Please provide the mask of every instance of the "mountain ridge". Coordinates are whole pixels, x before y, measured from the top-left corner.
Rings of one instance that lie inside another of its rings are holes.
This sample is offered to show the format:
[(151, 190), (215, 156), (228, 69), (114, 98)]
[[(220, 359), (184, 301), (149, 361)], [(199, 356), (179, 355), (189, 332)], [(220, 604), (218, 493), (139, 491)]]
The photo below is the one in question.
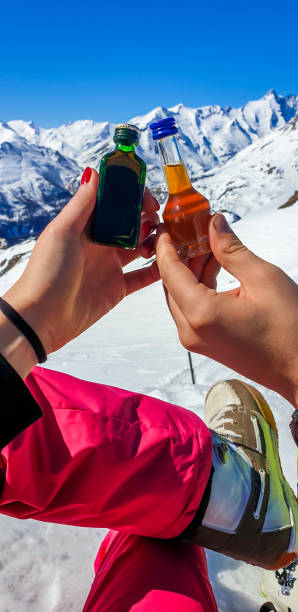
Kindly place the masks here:
[[(101, 157), (113, 147), (114, 124), (107, 121), (98, 122), (89, 119), (76, 121), (54, 128), (42, 128), (32, 121), (17, 120), (0, 123), (0, 238), (6, 239), (9, 244), (37, 235), (72, 195), (78, 184), (79, 177), (86, 164), (98, 168)], [(211, 105), (191, 108), (180, 103), (168, 109), (160, 106), (130, 120), (141, 129), (140, 143), (137, 153), (147, 162), (147, 184), (161, 194), (165, 194), (164, 179), (156, 145), (152, 140), (149, 126), (152, 121), (168, 116), (175, 116), (179, 130), (179, 139), (181, 150), (192, 179), (197, 185), (197, 179), (201, 178), (203, 182), (199, 187), (207, 190), (206, 196), (223, 202), (225, 208), (234, 206), (234, 197), (228, 203), (222, 195), (229, 188), (227, 171), (231, 173), (231, 179), (235, 183), (238, 161), (233, 165), (231, 161), (237, 159), (241, 166), (241, 174), (245, 175), (245, 163), (240, 155), (246, 150), (262, 147), (262, 141), (288, 127), (287, 136), (290, 155), (296, 155), (295, 141), (297, 129), (298, 95), (279, 96), (274, 90), (269, 90), (262, 99), (251, 101), (239, 108)], [(280, 175), (287, 175), (282, 160), (278, 161), (271, 147), (271, 156), (275, 158), (274, 165), (266, 155), (268, 166), (280, 167)], [(286, 201), (298, 186), (292, 178), (293, 188), (291, 194), (284, 184), (282, 190), (279, 183), (277, 193)], [(261, 157), (256, 151), (259, 169), (256, 173), (262, 174), (264, 184), (268, 182), (265, 175), (260, 169)], [(287, 147), (283, 139), (277, 138), (276, 146), (281, 147), (284, 155)], [(261, 187), (258, 197), (267, 200)], [(218, 179), (223, 181), (221, 191), (217, 185)], [(286, 154), (287, 163), (291, 164), (291, 157)], [(254, 166), (249, 154), (247, 163)], [(234, 192), (239, 198), (240, 188)], [(254, 175), (247, 170), (251, 176), (250, 186)], [(212, 181), (211, 170), (216, 176)], [(241, 210), (248, 210), (246, 203)]]

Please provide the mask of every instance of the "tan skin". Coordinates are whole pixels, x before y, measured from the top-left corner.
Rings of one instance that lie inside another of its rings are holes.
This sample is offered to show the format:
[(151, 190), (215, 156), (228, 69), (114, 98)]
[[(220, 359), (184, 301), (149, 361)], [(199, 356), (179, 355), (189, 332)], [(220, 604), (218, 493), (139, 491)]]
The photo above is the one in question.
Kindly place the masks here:
[[(159, 224), (157, 212), (159, 205), (147, 189), (144, 196), (140, 245), (135, 252), (92, 244), (90, 237), (90, 218), (94, 209), (98, 180), (98, 174), (93, 170), (90, 182), (81, 186), (76, 194), (61, 212), (48, 226), (38, 240), (26, 269), (20, 278), (4, 297), (34, 329), (41, 339), (48, 354), (58, 349), (102, 317), (127, 295), (158, 280), (160, 272), (165, 288), (167, 300), (182, 343), (187, 349), (203, 354), (224, 364), (253, 380), (280, 393), (297, 408), (298, 404), (297, 356), (298, 352), (298, 286), (281, 270), (257, 257), (244, 246), (224, 223), (223, 215), (214, 215), (210, 225), (210, 242), (213, 254), (185, 262), (181, 261), (169, 236), (161, 226), (156, 250), (159, 272), (156, 263), (132, 272), (123, 272), (125, 265), (140, 256), (151, 257), (154, 252), (154, 239), (150, 232)], [(27, 341), (0, 312), (0, 351), (23, 378), (28, 374), (37, 361), (34, 351)], [(241, 282), (237, 289), (221, 293), (216, 293), (216, 277), (221, 264)]]
[[(279, 393), (297, 408), (298, 404), (298, 287), (281, 269), (256, 256), (241, 243), (226, 223), (223, 215), (216, 214), (210, 222), (209, 237), (213, 255), (192, 260), (187, 265), (181, 261), (169, 236), (162, 227), (158, 230), (159, 236), (156, 250), (159, 269), (165, 289), (168, 305), (177, 327), (180, 340), (184, 347), (191, 351), (205, 355), (229, 367), (243, 375)], [(216, 293), (216, 277), (220, 264), (240, 281), (240, 285), (234, 290)]]
[[(122, 268), (141, 255), (146, 258), (151, 257), (154, 251), (154, 237), (149, 235), (159, 222), (157, 211), (160, 206), (147, 188), (144, 195), (139, 248), (133, 251), (101, 246), (93, 243), (89, 238), (90, 228), (90, 217), (94, 208), (98, 183), (98, 174), (93, 169), (90, 181), (80, 186), (79, 190), (61, 212), (47, 227), (38, 239), (26, 269), (14, 286), (3, 296), (33, 328), (40, 338), (48, 354), (58, 349), (85, 330), (120, 302), (125, 296), (160, 279), (156, 263), (125, 274)], [(24, 378), (36, 363), (36, 356), (29, 344), (8, 320), (1, 313), (0, 322), (0, 351)]]

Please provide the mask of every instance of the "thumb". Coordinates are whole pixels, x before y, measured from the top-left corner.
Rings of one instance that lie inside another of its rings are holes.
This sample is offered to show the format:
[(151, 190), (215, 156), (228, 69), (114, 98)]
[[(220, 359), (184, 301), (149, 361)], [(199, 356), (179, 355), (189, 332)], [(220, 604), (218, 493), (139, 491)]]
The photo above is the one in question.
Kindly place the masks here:
[(93, 169), (87, 167), (82, 176), (80, 187), (76, 193), (66, 205), (56, 219), (58, 222), (59, 216), (64, 224), (77, 228), (80, 232), (83, 231), (95, 207), (98, 184), (98, 173)]
[(239, 239), (229, 226), (223, 214), (217, 214), (212, 217), (209, 229), (209, 238), (212, 251), (219, 264), (236, 278), (240, 281), (245, 282), (255, 279), (260, 266), (266, 263), (249, 250)]

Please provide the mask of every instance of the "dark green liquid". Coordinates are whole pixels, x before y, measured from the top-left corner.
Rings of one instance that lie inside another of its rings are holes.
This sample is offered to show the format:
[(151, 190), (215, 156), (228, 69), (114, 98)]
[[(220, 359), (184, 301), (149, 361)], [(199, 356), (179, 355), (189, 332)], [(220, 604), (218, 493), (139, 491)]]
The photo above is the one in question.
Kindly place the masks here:
[(93, 241), (106, 245), (128, 248), (135, 248), (138, 244), (145, 177), (145, 163), (131, 151), (127, 153), (118, 150), (104, 157), (101, 164), (99, 185), (93, 230)]

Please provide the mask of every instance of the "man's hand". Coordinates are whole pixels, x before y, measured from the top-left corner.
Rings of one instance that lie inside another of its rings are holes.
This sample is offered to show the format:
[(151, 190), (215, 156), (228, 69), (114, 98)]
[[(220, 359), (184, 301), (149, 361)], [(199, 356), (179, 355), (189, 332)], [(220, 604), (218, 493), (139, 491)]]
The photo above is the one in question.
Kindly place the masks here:
[[(156, 251), (159, 270), (165, 289), (168, 305), (176, 324), (180, 340), (184, 347), (191, 351), (203, 354), (229, 367), (255, 381), (278, 392), (297, 407), (298, 403), (298, 287), (281, 269), (257, 257), (242, 244), (229, 227), (223, 215), (216, 214), (210, 224), (209, 237), (213, 256), (205, 256), (189, 261), (186, 266), (179, 257), (169, 235), (161, 228), (159, 232)], [(240, 286), (233, 290), (220, 293), (216, 293), (216, 278), (220, 265), (240, 281)]]
[[(25, 271), (19, 280), (3, 297), (32, 327), (41, 339), (47, 353), (55, 351), (85, 330), (110, 310), (127, 295), (152, 283), (160, 278), (156, 262), (147, 267), (143, 267), (135, 271), (124, 273), (122, 268), (141, 255), (148, 258), (152, 256), (155, 250), (155, 237), (150, 235), (159, 223), (157, 212), (160, 206), (147, 188), (144, 195), (139, 248), (132, 251), (103, 246), (93, 243), (90, 238), (90, 219), (95, 205), (98, 182), (98, 174), (93, 169), (90, 181), (80, 186), (77, 193), (43, 232), (37, 242)], [(4, 325), (4, 317), (0, 321)]]

